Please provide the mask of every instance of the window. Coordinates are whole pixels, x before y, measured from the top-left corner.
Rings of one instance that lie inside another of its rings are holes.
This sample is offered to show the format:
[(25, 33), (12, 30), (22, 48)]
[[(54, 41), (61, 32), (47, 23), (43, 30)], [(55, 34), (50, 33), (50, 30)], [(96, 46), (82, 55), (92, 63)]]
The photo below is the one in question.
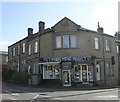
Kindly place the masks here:
[(8, 61), (8, 56), (6, 56), (6, 64)]
[(106, 51), (110, 51), (110, 41), (108, 40), (106, 40)]
[(26, 67), (26, 60), (24, 58), (21, 62), (21, 70), (24, 71)]
[(31, 67), (32, 66), (28, 65), (28, 73), (30, 76), (31, 72)]
[(120, 53), (120, 46), (118, 44), (117, 49), (117, 53)]
[(15, 62), (11, 63), (13, 64), (13, 70), (17, 70), (15, 68)]
[(59, 76), (60, 74), (59, 68), (60, 69), (59, 65), (53, 65), (55, 66), (51, 65), (47, 65), (49, 66), (44, 66), (43, 69), (43, 79), (59, 79), (61, 77)]
[(61, 48), (61, 36), (56, 36), (56, 48)]
[(37, 53), (38, 51), (38, 42), (36, 41), (35, 43), (34, 52)]
[(22, 52), (25, 53), (25, 43), (23, 43), (22, 45), (23, 49), (22, 47)]
[(77, 42), (76, 37), (77, 36), (73, 35), (68, 36), (70, 35), (64, 35), (63, 38), (63, 48), (76, 48), (77, 46)]
[(37, 68), (39, 68), (37, 63), (34, 63), (33, 68), (33, 74), (38, 74), (39, 73), (39, 69)]
[(76, 36), (75, 35), (71, 35), (70, 38), (71, 44), (71, 48), (76, 48), (77, 47), (76, 43), (77, 44)]
[(31, 55), (31, 44), (29, 44), (28, 47), (28, 55)]
[(20, 46), (18, 46), (18, 56), (20, 53)]
[(99, 48), (99, 38), (95, 38), (95, 49), (98, 50)]
[(80, 67), (82, 66), (78, 65), (75, 65), (74, 68), (74, 81), (79, 82), (83, 81), (82, 80), (81, 77), (82, 79), (81, 72), (81, 68)]
[[(56, 48), (63, 48), (61, 47), (66, 48), (76, 48), (77, 46), (77, 39), (75, 35), (63, 35), (63, 37), (59, 36), (56, 36)], [(63, 45), (62, 46), (62, 44), (63, 44)]]
[(63, 38), (63, 48), (69, 48), (70, 43), (69, 42), (69, 35), (64, 35)]
[(13, 56), (15, 56), (15, 48), (13, 48)]
[(17, 64), (17, 72), (19, 72), (20, 71), (19, 66), (19, 61)]
[(113, 67), (111, 66), (110, 61), (107, 61), (106, 63), (107, 75), (113, 75)]

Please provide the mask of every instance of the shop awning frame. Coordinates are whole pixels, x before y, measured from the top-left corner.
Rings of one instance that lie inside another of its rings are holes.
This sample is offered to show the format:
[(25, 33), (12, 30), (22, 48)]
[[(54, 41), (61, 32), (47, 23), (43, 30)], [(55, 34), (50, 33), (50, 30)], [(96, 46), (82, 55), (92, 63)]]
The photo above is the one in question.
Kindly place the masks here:
[(44, 62), (38, 64), (40, 65), (53, 65), (60, 64), (62, 62), (60, 61), (58, 62)]

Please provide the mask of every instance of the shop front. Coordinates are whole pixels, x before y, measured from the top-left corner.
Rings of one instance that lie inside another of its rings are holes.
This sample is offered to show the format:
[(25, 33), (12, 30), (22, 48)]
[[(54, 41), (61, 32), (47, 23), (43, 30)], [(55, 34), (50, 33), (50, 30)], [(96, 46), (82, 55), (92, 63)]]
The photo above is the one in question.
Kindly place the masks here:
[[(74, 57), (64, 57), (62, 58), (58, 58), (44, 59), (43, 62), (40, 63), (42, 69), (43, 75), (42, 73), (43, 77), (43, 81), (48, 80), (49, 80), (48, 82), (50, 83), (55, 82), (61, 83), (63, 87), (64, 86), (69, 86), (78, 85), (76, 84), (80, 85), (93, 83), (94, 76), (93, 69), (94, 68), (93, 61), (92, 57), (86, 57), (86, 60), (84, 56), (84, 60), (83, 61), (83, 57), (76, 58)], [(54, 83), (56, 84), (58, 83)]]

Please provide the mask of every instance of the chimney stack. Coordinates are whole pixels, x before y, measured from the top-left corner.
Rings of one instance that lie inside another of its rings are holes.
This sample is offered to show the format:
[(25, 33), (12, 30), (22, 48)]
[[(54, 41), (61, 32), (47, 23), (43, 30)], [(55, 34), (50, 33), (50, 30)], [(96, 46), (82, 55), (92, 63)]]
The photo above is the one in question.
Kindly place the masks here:
[(105, 31), (104, 30), (102, 27), (101, 28), (98, 21), (98, 27), (97, 32), (101, 34)]
[(42, 21), (40, 21), (39, 24), (39, 32), (44, 32), (45, 27), (45, 23)]
[(32, 35), (33, 33), (33, 29), (32, 28), (28, 28), (28, 36)]

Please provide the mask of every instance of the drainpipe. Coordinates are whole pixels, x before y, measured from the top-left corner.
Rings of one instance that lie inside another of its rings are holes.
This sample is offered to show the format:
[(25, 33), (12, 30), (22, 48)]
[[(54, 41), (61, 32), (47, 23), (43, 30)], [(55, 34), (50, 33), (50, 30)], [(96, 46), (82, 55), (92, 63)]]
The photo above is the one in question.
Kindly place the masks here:
[(104, 48), (105, 48), (104, 44), (105, 46), (104, 41), (104, 37), (103, 36), (105, 35), (102, 35), (102, 39), (103, 45), (102, 43), (103, 47), (103, 54), (102, 52), (103, 56), (103, 61), (104, 73), (104, 80), (106, 86), (106, 76), (105, 63), (105, 57)]
[(95, 76), (96, 78), (95, 71), (95, 56), (92, 56), (92, 60), (93, 72), (93, 86), (95, 86), (96, 80)]

